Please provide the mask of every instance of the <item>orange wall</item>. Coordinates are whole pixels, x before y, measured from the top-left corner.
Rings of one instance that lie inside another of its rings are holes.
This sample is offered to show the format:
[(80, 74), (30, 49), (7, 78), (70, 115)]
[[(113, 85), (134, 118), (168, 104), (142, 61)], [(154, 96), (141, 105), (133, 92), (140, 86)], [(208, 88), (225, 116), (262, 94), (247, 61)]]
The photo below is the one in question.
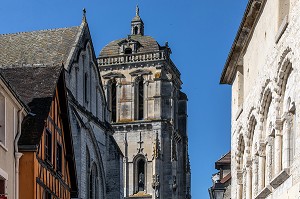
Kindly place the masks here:
[(35, 160), (35, 152), (23, 152), (23, 156), (20, 159), (20, 173), (19, 177), (20, 191), (20, 195), (19, 193), (20, 199), (32, 199), (36, 198), (35, 192), (36, 188), (35, 177), (35, 171), (37, 162)]

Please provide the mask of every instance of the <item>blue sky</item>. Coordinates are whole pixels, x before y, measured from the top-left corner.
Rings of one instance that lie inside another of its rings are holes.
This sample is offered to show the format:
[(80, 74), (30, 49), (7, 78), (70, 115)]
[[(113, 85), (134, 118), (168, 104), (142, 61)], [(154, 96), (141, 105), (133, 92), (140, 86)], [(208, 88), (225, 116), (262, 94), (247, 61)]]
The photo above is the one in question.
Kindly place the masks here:
[(172, 59), (182, 73), (183, 91), (187, 93), (189, 100), (188, 109), (189, 121), (188, 119), (189, 149), (192, 172), (192, 198), (197, 199), (204, 199), (209, 198), (207, 190), (211, 185), (211, 176), (215, 171), (213, 163), (230, 150), (230, 86), (219, 85), (219, 79), (226, 59), (240, 22), (247, 2), (246, 0), (217, 0), (213, 1), (195, 0), (184, 1), (180, 0), (107, 0), (29, 0), (23, 1), (7, 0), (1, 2), (0, 12), (1, 24), (0, 33), (10, 33), (73, 26), (80, 25), (82, 16), (82, 8), (85, 7), (87, 11), (87, 18), (91, 32), (96, 55), (98, 55), (102, 47), (113, 40), (125, 37), (130, 33), (130, 22), (135, 14), (135, 5), (139, 4), (141, 16), (145, 24), (145, 35), (152, 35), (161, 45), (168, 41), (173, 53)]

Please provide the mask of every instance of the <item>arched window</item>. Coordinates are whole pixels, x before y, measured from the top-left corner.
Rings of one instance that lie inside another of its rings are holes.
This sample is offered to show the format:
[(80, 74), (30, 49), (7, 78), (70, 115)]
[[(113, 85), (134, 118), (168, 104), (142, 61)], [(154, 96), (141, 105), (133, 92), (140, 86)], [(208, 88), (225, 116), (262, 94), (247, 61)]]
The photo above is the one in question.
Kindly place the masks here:
[(134, 34), (137, 35), (138, 33), (138, 27), (136, 25), (134, 28)]
[(89, 74), (85, 73), (84, 78), (84, 102), (87, 103), (88, 103), (88, 75)]
[(87, 170), (86, 177), (87, 175), (86, 179), (87, 179), (86, 183), (87, 187), (86, 186), (87, 190), (86, 188), (87, 198), (89, 199), (90, 197), (90, 169), (91, 171), (90, 164), (90, 154), (87, 146), (86, 149), (86, 172)]
[(146, 190), (146, 161), (144, 156), (141, 155), (137, 155), (139, 156), (135, 158), (134, 163), (134, 187), (135, 193)]
[(143, 81), (144, 81), (143, 77), (141, 77), (137, 79), (135, 86), (136, 86), (135, 93), (135, 119), (138, 120), (143, 120), (144, 118), (144, 85)]
[(132, 54), (132, 49), (128, 47), (129, 48), (125, 48), (124, 54)]
[(99, 195), (98, 190), (98, 184), (99, 186), (98, 179), (98, 175), (97, 168), (95, 164), (93, 164), (93, 165), (90, 172), (89, 181), (89, 199), (98, 199)]

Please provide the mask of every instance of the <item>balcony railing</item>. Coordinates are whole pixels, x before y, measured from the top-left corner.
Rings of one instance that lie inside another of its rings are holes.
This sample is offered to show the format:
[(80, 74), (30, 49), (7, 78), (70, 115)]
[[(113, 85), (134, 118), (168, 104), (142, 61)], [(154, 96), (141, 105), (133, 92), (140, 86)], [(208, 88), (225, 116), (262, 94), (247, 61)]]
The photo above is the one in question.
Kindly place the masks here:
[(148, 61), (161, 60), (166, 59), (166, 56), (165, 51), (157, 51), (159, 52), (144, 53), (128, 54), (105, 57), (102, 57), (98, 58), (98, 62), (99, 66), (106, 66), (111, 65), (124, 64), (134, 62), (144, 62)]

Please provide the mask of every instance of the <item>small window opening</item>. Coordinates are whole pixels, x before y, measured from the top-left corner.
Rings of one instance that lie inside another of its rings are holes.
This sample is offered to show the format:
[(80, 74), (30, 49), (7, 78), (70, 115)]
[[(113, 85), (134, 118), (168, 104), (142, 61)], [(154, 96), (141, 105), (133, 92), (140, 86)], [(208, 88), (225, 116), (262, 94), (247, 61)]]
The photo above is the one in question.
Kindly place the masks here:
[(51, 133), (47, 128), (45, 135), (45, 160), (47, 160), (50, 164), (52, 161), (52, 137)]
[(88, 101), (88, 75), (89, 74), (85, 73), (84, 82), (84, 99), (87, 104)]
[(138, 27), (136, 25), (134, 28), (134, 34), (137, 35), (138, 33)]
[(130, 48), (126, 48), (125, 50), (125, 54), (132, 54), (132, 49)]
[(139, 160), (137, 165), (138, 169), (138, 191), (144, 191), (145, 187), (144, 188), (145, 182), (145, 162), (142, 158), (141, 160)]
[(112, 118), (112, 122), (116, 122), (116, 115), (117, 103), (116, 86), (116, 82), (113, 82), (111, 86), (111, 110)]
[(144, 105), (144, 88), (143, 79), (141, 79), (138, 84), (138, 120), (143, 120), (144, 118), (143, 119), (144, 111), (143, 109)]
[(5, 181), (3, 178), (2, 180), (0, 176), (0, 196), (4, 196), (5, 194)]
[(62, 147), (58, 142), (57, 144), (57, 150), (56, 161), (57, 171), (61, 173), (62, 171)]

